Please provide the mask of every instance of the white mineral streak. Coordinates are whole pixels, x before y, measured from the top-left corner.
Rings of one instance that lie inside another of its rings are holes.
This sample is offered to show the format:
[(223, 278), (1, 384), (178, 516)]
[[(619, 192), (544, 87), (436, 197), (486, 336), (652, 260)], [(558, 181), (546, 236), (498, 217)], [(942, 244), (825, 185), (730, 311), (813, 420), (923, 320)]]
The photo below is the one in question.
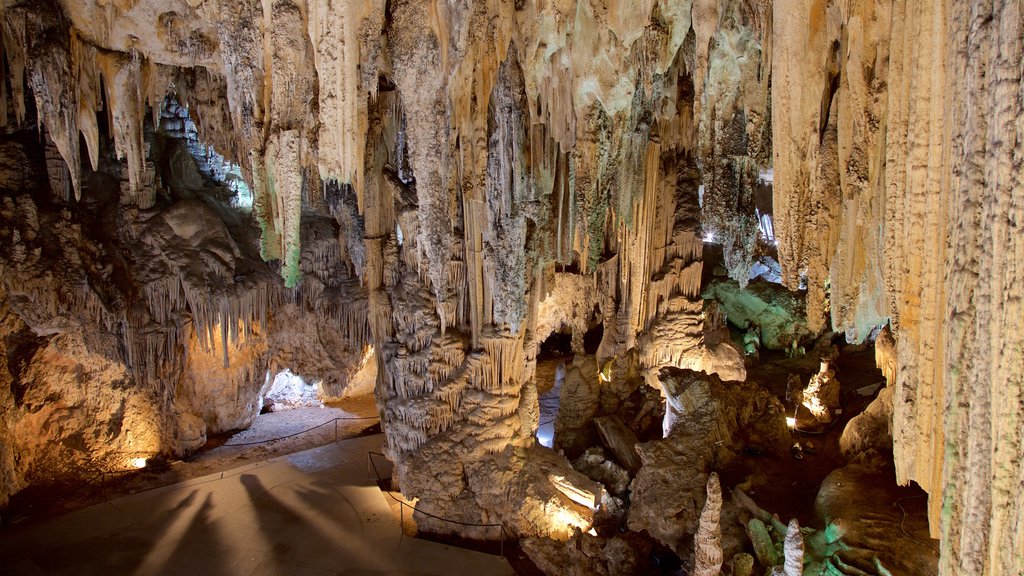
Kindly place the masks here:
[(792, 518), (788, 525), (783, 544), (784, 558), (783, 572), (785, 576), (802, 576), (804, 567), (804, 543), (803, 538), (798, 521)]

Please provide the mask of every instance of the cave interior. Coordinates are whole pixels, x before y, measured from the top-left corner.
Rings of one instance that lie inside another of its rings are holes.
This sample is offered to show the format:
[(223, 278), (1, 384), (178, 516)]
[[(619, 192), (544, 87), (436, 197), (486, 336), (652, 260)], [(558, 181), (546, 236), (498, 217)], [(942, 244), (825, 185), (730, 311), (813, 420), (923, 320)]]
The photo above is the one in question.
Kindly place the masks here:
[[(0, 0), (0, 563), (5, 574), (159, 574), (404, 573), (941, 576), (1024, 575), (1024, 3), (1004, 0)], [(241, 539), (216, 542), (226, 532), (252, 533), (261, 562), (238, 561)], [(171, 494), (216, 478), (232, 485), (176, 500)], [(129, 520), (107, 521), (106, 511), (137, 509)], [(243, 495), (254, 512), (230, 516)], [(275, 539), (278, 524), (299, 540)]]

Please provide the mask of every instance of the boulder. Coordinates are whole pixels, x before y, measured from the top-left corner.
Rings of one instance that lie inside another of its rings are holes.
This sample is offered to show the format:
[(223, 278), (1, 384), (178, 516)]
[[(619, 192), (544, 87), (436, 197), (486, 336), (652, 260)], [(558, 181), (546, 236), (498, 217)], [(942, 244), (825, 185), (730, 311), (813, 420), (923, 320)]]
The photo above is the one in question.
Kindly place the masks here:
[(757, 384), (724, 382), (717, 377), (686, 370), (666, 368), (659, 373), (668, 404), (665, 427), (666, 438), (636, 445), (642, 466), (630, 486), (632, 504), (628, 518), (628, 528), (637, 531), (646, 530), (652, 537), (682, 555), (690, 553), (692, 541), (706, 496), (705, 488), (710, 470), (728, 465), (745, 446), (753, 446), (780, 457), (790, 448), (791, 436), (786, 424), (783, 405), (772, 394)]
[(609, 538), (596, 537), (585, 533), (576, 532), (568, 542), (560, 542), (548, 539), (527, 539), (522, 542), (523, 550), (544, 574), (557, 574), (567, 576), (627, 576), (650, 573), (656, 568), (650, 562), (652, 544), (640, 535), (628, 532)]
[(789, 348), (794, 340), (800, 340), (811, 335), (805, 319), (805, 307), (802, 294), (789, 291), (781, 285), (757, 279), (749, 283), (746, 288), (742, 288), (733, 280), (714, 279), (702, 295), (704, 298), (717, 300), (729, 323), (741, 330), (747, 331), (752, 325), (760, 330), (761, 347), (780, 351)]
[(596, 418), (594, 423), (603, 444), (614, 456), (618, 463), (627, 469), (630, 473), (634, 474), (640, 469), (641, 463), (635, 448), (638, 441), (635, 433), (624, 425), (618, 417), (613, 415)]
[(845, 458), (851, 459), (870, 450), (876, 450), (883, 454), (887, 453), (891, 455), (893, 447), (892, 422), (894, 387), (889, 386), (881, 389), (876, 397), (865, 409), (862, 413), (850, 419), (843, 431), (839, 441), (840, 449)]
[(631, 480), (631, 476), (629, 472), (615, 462), (608, 459), (601, 447), (590, 447), (572, 463), (574, 469), (601, 483), (609, 493), (617, 496), (621, 495), (626, 491)]
[(815, 501), (815, 508), (818, 516), (841, 528), (843, 544), (854, 549), (847, 559), (851, 563), (856, 561), (862, 569), (869, 570), (875, 556), (894, 574), (913, 576), (933, 575), (938, 573), (938, 541), (930, 538), (926, 511), (927, 495), (918, 488), (898, 487), (893, 468), (880, 469), (852, 464), (831, 472), (822, 483)]

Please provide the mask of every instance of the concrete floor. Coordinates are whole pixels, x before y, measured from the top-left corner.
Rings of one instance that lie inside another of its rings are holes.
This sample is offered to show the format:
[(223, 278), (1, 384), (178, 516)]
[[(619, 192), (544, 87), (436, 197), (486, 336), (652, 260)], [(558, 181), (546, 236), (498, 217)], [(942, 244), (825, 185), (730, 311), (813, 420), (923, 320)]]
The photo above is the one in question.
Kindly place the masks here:
[(327, 575), (373, 575), (514, 574), (504, 558), (404, 536), (385, 498), (367, 475), (367, 452), (380, 450), (382, 435), (352, 439), (121, 498), (41, 522), (0, 528), (0, 575), (17, 575)]

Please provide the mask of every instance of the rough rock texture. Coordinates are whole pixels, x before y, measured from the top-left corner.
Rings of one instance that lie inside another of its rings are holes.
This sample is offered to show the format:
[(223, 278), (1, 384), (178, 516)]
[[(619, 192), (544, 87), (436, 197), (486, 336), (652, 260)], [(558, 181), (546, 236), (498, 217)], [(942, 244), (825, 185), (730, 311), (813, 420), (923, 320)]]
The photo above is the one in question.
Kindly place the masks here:
[(827, 280), (832, 325), (862, 339), (872, 326), (890, 317), (896, 342), (894, 385), (894, 443), (899, 483), (916, 482), (928, 491), (933, 536), (941, 536), (943, 550), (940, 573), (1014, 574), (1021, 572), (1020, 480), (1022, 467), (1021, 408), (1023, 398), (1020, 267), (1024, 248), (1018, 229), (1024, 208), (1020, 178), (1022, 104), (1021, 100), (1022, 8), (1019, 2), (804, 2), (792, 6), (774, 5), (772, 108), (776, 227), (785, 282), (795, 288), (801, 271), (807, 270), (808, 316), (813, 330), (821, 321)]
[(709, 475), (706, 492), (707, 496), (700, 518), (694, 541), (695, 554), (694, 567), (692, 572), (693, 576), (716, 576), (720, 573), (724, 557), (721, 546), (721, 532), (720, 519), (722, 503), (721, 489), (717, 474), (713, 472)]
[(573, 468), (600, 483), (612, 494), (617, 496), (621, 495), (626, 491), (631, 480), (630, 473), (614, 461), (607, 458), (602, 447), (590, 447), (572, 463)]
[(804, 569), (804, 544), (799, 523), (796, 519), (792, 519), (789, 523), (786, 531), (783, 549), (784, 549), (784, 557), (783, 572), (785, 576), (802, 576)]
[(642, 360), (650, 379), (654, 379), (661, 368), (670, 366), (716, 374), (724, 380), (741, 381), (746, 380), (746, 369), (743, 362), (743, 357), (729, 339), (727, 328), (724, 335), (707, 330), (702, 313), (703, 304), (699, 301), (675, 297), (669, 301), (663, 314), (653, 324), (648, 332), (640, 337), (639, 344), (643, 353)]
[(706, 492), (709, 471), (728, 464), (744, 446), (755, 446), (780, 456), (788, 452), (791, 436), (786, 426), (783, 406), (775, 397), (756, 384), (723, 382), (717, 377), (666, 367), (660, 373), (672, 414), (666, 414), (666, 439), (641, 444), (637, 447), (643, 466), (631, 484), (631, 506), (628, 519), (630, 530), (645, 530), (653, 537), (683, 555), (696, 531)]
[(471, 489), (478, 497), (486, 510), (490, 510), (499, 519), (506, 519), (506, 528), (511, 530), (511, 535), (529, 537), (546, 536), (559, 540), (567, 540), (577, 530), (588, 531), (593, 525), (594, 511), (601, 500), (602, 489), (600, 485), (572, 469), (564, 458), (545, 448), (535, 445), (528, 448), (508, 447), (502, 452), (487, 456), (466, 466)]
[[(46, 174), (62, 197), (79, 197), (106, 159), (100, 126), (110, 131), (119, 174), (115, 200), (147, 218), (127, 218), (129, 230), (147, 247), (143, 301), (127, 296), (128, 366), (151, 381), (162, 381), (178, 367), (179, 350), (197, 348), (195, 368), (212, 368), (218, 353), (225, 367), (210, 381), (236, 400), (211, 399), (201, 380), (184, 373), (176, 404), (203, 415), (211, 431), (246, 423), (265, 370), (287, 367), (307, 377), (323, 374), (329, 389), (342, 387), (372, 345), (378, 369), (377, 395), (402, 486), (428, 509), (465, 520), (490, 518), (496, 509), (520, 512), (473, 493), (474, 482), (427, 482), (452, 462), (471, 464), (508, 448), (531, 445), (538, 410), (531, 378), (538, 345), (553, 330), (570, 329), (577, 351), (587, 330), (603, 329), (598, 365), (637, 347), (649, 370), (671, 365), (719, 369), (741, 379), (734, 349), (702, 343), (696, 302), (702, 273), (698, 190), (714, 165), (717, 183), (704, 194), (709, 206), (730, 206), (728, 176), (735, 155), (755, 152), (734, 149), (747, 117), (764, 127), (767, 75), (756, 72), (767, 24), (764, 5), (665, 2), (538, 3), (230, 1), (20, 2), (3, 3), (2, 33), (11, 91), (2, 95), (4, 124), (16, 129), (37, 121), (49, 139)], [(231, 162), (251, 188), (253, 216), (259, 225), (259, 255), (272, 266), (252, 262), (252, 238), (206, 215), (193, 173), (184, 174), (147, 134), (158, 119), (169, 134), (190, 133)], [(639, 337), (669, 313), (687, 329), (670, 328), (641, 343)], [(601, 407), (627, 403), (636, 389), (601, 395)], [(190, 197), (177, 199), (159, 180), (170, 173)], [(729, 95), (755, 76), (759, 86), (737, 100)], [(162, 329), (136, 334), (149, 315)], [(196, 343), (178, 324), (190, 317)], [(720, 105), (704, 107), (704, 85)], [(84, 135), (89, 163), (83, 164), (78, 133)], [(732, 65), (737, 53), (751, 59), (741, 70)], [(283, 288), (265, 277), (273, 269), (283, 278)], [(169, 211), (168, 199), (189, 201)], [(422, 459), (431, 450), (446, 458)]]
[(569, 541), (564, 543), (548, 539), (528, 539), (523, 541), (523, 549), (534, 563), (546, 574), (563, 574), (575, 576), (623, 576), (646, 573), (653, 569), (650, 562), (651, 543), (638, 535), (630, 532), (609, 538), (599, 538), (577, 531)]
[[(577, 351), (587, 329), (602, 328), (597, 366), (635, 350), (645, 371), (676, 365), (742, 378), (737, 351), (704, 333), (699, 307), (702, 237), (721, 242), (730, 277), (744, 283), (759, 248), (758, 182), (773, 179), (776, 232), (784, 282), (793, 289), (806, 277), (808, 331), (831, 325), (858, 340), (889, 318), (895, 345), (890, 361), (897, 475), (929, 490), (934, 533), (944, 535), (943, 573), (1019, 573), (1022, 386), (1020, 184), (1021, 2), (803, 0), (793, 3), (740, 0), (501, 0), (492, 2), (344, 0), (4, 0), (0, 17), (5, 82), (0, 84), (4, 197), (3, 276), (10, 307), (38, 337), (112, 341), (113, 357), (155, 401), (153, 409), (170, 423), (159, 449), (170, 449), (178, 420), (195, 441), (195, 416), (177, 418), (174, 406), (189, 403), (186, 351), (196, 349), (227, 366), (214, 379), (229, 397), (214, 421), (246, 420), (255, 382), (274, 361), (275, 311), (289, 301), (314, 317), (295, 339), (323, 344), (281, 356), (315, 366), (339, 386), (372, 344), (378, 369), (377, 395), (402, 487), (431, 510), (477, 522), (500, 510), (519, 526), (518, 510), (475, 493), (464, 465), (532, 444), (538, 411), (532, 375), (539, 345), (553, 330), (569, 329)], [(153, 131), (159, 121), (176, 134), (184, 107), (198, 141), (214, 147), (252, 188), (252, 217), (217, 208), (193, 184)], [(19, 151), (5, 138), (16, 133), (32, 147)], [(174, 94), (173, 120), (161, 112)]]
[[(905, 553), (899, 565), (909, 574), (934, 574), (934, 567), (929, 561), (919, 561), (920, 548), (900, 548), (906, 542), (899, 538), (891, 540), (890, 548), (883, 550), (860, 547), (861, 542), (849, 542), (845, 539), (846, 525), (851, 519), (824, 515), (819, 520), (825, 525), (824, 529), (801, 528), (795, 518), (787, 525), (779, 520), (778, 516), (760, 508), (738, 488), (733, 491), (733, 499), (743, 518), (747, 518), (747, 532), (761, 566), (772, 576), (783, 576), (807, 574), (841, 574), (853, 576), (885, 576), (893, 574), (879, 558), (881, 552)], [(891, 526), (877, 520), (879, 515), (853, 520), (866, 526), (890, 530)], [(863, 501), (849, 493), (840, 505), (862, 510)], [(885, 480), (875, 477), (874, 482), (885, 486)], [(890, 489), (897, 488), (889, 481)]]
[(839, 442), (841, 451), (845, 457), (849, 459), (859, 454), (873, 449), (883, 452), (891, 452), (893, 445), (893, 424), (892, 420), (893, 412), (893, 389), (890, 385), (880, 390), (877, 397), (869, 404), (865, 410), (850, 420), (844, 429)]
[[(2, 454), (12, 465), (3, 467), (2, 502), (27, 483), (79, 482), (132, 468), (134, 459), (163, 455), (186, 455), (205, 443), (207, 435), (247, 427), (260, 412), (270, 366), (289, 366), (310, 378), (332, 381), (339, 396), (348, 388), (346, 378), (359, 370), (361, 347), (353, 343), (366, 338), (365, 299), (353, 288), (343, 292), (357, 313), (352, 319), (333, 311), (344, 305), (313, 299), (329, 291), (335, 272), (320, 274), (321, 269), (342, 270), (338, 249), (320, 256), (315, 241), (308, 242), (303, 267), (308, 278), (297, 302), (280, 308), (283, 290), (273, 270), (259, 260), (255, 236), (241, 209), (231, 206), (239, 191), (209, 178), (209, 157), (205, 169), (189, 154), (184, 130), (147, 135), (148, 171), (155, 189), (151, 207), (144, 210), (117, 202), (126, 173), (106, 139), (99, 142), (98, 170), (83, 169), (84, 202), (75, 205), (43, 168), (33, 169), (34, 144), (18, 131), (5, 135), (2, 148), (10, 158), (25, 158), (26, 165), (9, 164), (0, 186), (3, 247), (0, 251), (6, 336), (0, 341), (6, 362)], [(295, 355), (296, 335), (317, 328), (316, 344)], [(318, 353), (345, 365), (310, 361)]]
[(832, 472), (822, 483), (815, 501), (815, 508), (820, 517), (841, 527), (841, 537), (847, 546), (872, 551), (893, 574), (935, 574), (939, 565), (938, 542), (928, 537), (928, 527), (925, 521), (926, 496), (918, 490), (894, 487), (891, 464), (881, 469), (852, 464)]
[(703, 297), (716, 300), (727, 321), (737, 328), (744, 330), (754, 327), (759, 331), (761, 346), (776, 350), (788, 349), (794, 340), (798, 341), (811, 335), (804, 319), (804, 305), (802, 297), (778, 285), (763, 281), (753, 281), (742, 290), (735, 281), (713, 280), (704, 291)]
[(812, 375), (807, 385), (801, 393), (801, 404), (806, 408), (817, 423), (826, 424), (831, 423), (836, 417), (836, 413), (840, 406), (840, 383), (835, 375), (835, 371), (830, 368), (829, 361), (823, 360), (817, 373)]

